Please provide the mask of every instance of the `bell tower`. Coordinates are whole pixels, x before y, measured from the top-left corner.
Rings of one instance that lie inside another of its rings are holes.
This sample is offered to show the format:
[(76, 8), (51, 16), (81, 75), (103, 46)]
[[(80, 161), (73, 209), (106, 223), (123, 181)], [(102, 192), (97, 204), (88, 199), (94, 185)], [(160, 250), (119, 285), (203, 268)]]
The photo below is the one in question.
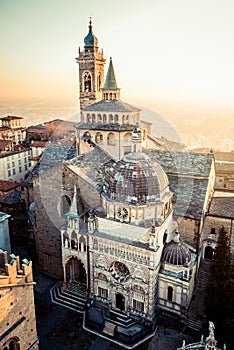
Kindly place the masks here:
[(102, 99), (102, 91), (101, 89), (104, 82), (104, 66), (105, 60), (103, 56), (103, 50), (99, 51), (98, 46), (98, 42), (97, 38), (93, 35), (92, 21), (90, 17), (89, 26), (89, 31), (87, 35), (84, 39), (84, 47), (83, 51), (79, 50), (79, 55), (76, 59), (79, 66), (79, 92), (80, 110)]

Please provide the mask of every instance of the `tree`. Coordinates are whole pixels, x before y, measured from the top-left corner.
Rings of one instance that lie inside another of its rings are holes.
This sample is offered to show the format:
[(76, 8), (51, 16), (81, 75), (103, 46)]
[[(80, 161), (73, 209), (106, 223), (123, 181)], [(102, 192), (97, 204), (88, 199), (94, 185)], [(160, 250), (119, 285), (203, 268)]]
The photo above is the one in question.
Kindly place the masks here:
[(210, 277), (206, 289), (205, 302), (207, 319), (215, 322), (217, 339), (224, 343), (234, 343), (234, 268), (231, 259), (231, 248), (229, 235), (224, 227), (222, 227), (219, 232), (218, 240), (210, 270)]

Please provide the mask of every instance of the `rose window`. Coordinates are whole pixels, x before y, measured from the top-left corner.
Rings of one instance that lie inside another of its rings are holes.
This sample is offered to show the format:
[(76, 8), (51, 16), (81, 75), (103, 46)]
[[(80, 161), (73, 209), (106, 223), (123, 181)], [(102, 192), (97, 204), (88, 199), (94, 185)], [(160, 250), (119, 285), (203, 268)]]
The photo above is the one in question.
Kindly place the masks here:
[(120, 262), (116, 261), (111, 264), (110, 271), (113, 277), (118, 280), (121, 281), (123, 281), (127, 279), (127, 278), (130, 274), (129, 270), (126, 265)]

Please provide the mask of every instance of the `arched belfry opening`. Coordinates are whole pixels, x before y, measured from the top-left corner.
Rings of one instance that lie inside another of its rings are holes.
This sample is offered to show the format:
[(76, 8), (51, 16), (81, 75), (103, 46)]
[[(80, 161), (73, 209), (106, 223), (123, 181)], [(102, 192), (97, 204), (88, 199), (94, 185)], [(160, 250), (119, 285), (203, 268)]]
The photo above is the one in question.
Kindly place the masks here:
[(83, 78), (83, 91), (86, 92), (91, 92), (92, 90), (92, 81), (91, 74), (89, 72), (85, 72)]

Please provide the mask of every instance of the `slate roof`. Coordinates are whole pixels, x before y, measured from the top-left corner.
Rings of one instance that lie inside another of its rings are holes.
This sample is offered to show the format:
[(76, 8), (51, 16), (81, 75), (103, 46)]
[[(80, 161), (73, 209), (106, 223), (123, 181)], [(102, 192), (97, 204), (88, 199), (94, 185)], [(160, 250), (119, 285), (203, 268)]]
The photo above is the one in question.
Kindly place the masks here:
[(201, 179), (193, 177), (185, 177), (182, 175), (177, 176), (173, 175), (168, 175), (169, 183), (169, 188), (173, 193), (174, 215), (179, 216), (186, 217), (194, 219), (201, 219), (208, 183), (208, 179)]
[(115, 162), (112, 158), (108, 153), (103, 151), (98, 145), (93, 150), (80, 156), (74, 158), (63, 163), (70, 169), (74, 172), (80, 175), (88, 182), (94, 186), (95, 188), (100, 189), (98, 178), (98, 170), (106, 166), (110, 166)]
[(208, 213), (209, 216), (215, 216), (225, 218), (229, 218), (234, 219), (234, 196), (232, 197), (213, 197), (212, 199)]
[(146, 150), (145, 152), (152, 158), (160, 163), (164, 169), (167, 173), (185, 175), (198, 176), (205, 177), (209, 177), (213, 159), (213, 154), (196, 154), (184, 152), (172, 152), (157, 150)]
[[(158, 161), (167, 173), (169, 182), (169, 187), (173, 194), (174, 212), (176, 216), (186, 217), (193, 219), (201, 219), (209, 179), (208, 176), (211, 168), (212, 160), (212, 155), (199, 155), (195, 154), (192, 158), (192, 162), (188, 162), (186, 154), (175, 153), (170, 156), (170, 152), (160, 151), (150, 151), (152, 152), (151, 156), (154, 155), (153, 159)], [(103, 167), (106, 168), (115, 162), (110, 156), (110, 155), (97, 146), (91, 151), (85, 154), (65, 162), (65, 165), (73, 171), (81, 176), (89, 183), (93, 185), (96, 189), (101, 190), (101, 185), (102, 181), (98, 181), (99, 172), (97, 171)], [(177, 157), (182, 158), (181, 167), (175, 166), (178, 162)], [(190, 170), (192, 164), (196, 167)], [(190, 172), (191, 176), (187, 176)], [(201, 174), (206, 175), (202, 177)]]
[(82, 122), (75, 125), (76, 128), (86, 130), (104, 130), (109, 131), (107, 130), (114, 131), (112, 130), (121, 131), (133, 131), (133, 130), (135, 126), (133, 125), (125, 124), (121, 125), (117, 123), (107, 123), (109, 124), (100, 123), (94, 124), (90, 123), (86, 123)]
[(104, 85), (102, 88), (102, 90), (117, 90), (118, 88), (117, 84), (114, 70), (112, 60), (112, 58), (110, 58), (110, 61), (106, 77)]
[(17, 204), (23, 202), (24, 202), (21, 197), (21, 191), (19, 190), (14, 190), (4, 195), (0, 196), (0, 203), (12, 205), (13, 204)]
[(140, 109), (125, 102), (120, 100), (114, 100), (110, 101), (102, 100), (83, 108), (84, 111), (94, 111), (113, 112), (136, 112), (140, 111)]
[(38, 163), (36, 167), (34, 168), (32, 173), (28, 175), (27, 179), (24, 181), (29, 182), (31, 182), (32, 178), (36, 177), (44, 173), (51, 168), (60, 164), (64, 161), (70, 159), (74, 158), (76, 154), (76, 147), (74, 146), (68, 146), (60, 144), (47, 144), (47, 146), (44, 151), (39, 163)]

